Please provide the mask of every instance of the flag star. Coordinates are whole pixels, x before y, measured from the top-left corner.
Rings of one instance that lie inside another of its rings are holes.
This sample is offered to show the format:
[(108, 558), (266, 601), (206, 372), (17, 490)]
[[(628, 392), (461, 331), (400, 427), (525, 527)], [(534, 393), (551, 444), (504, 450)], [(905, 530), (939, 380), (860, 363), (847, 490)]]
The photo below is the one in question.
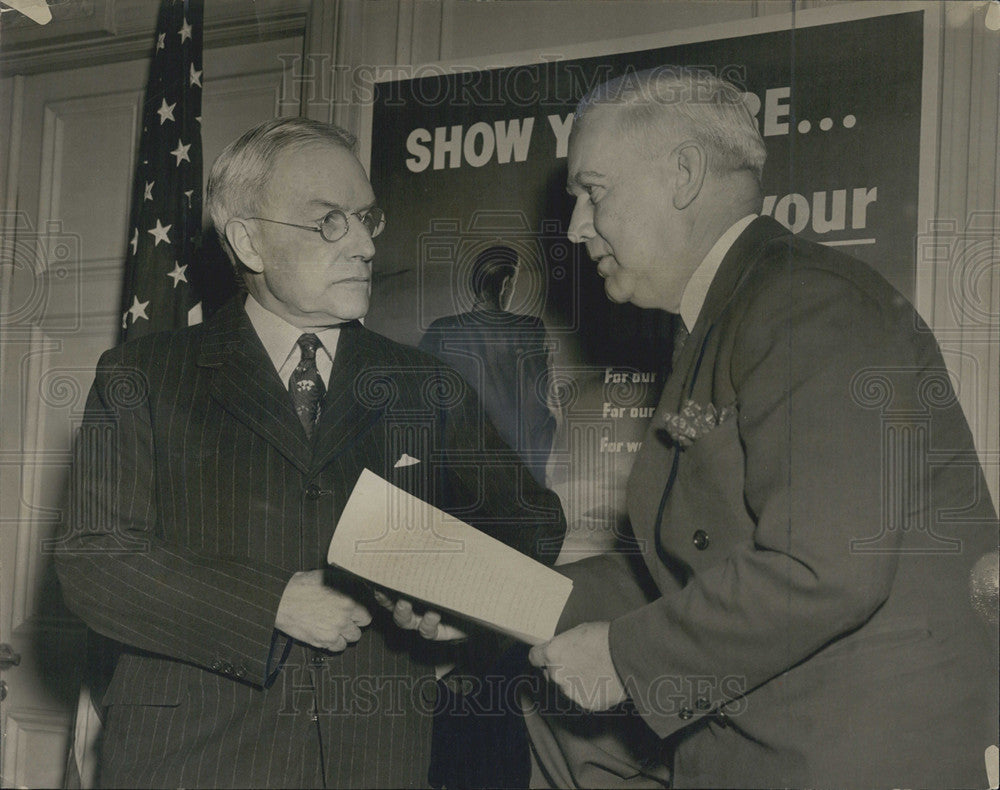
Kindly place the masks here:
[(144, 200), (153, 200), (152, 191), (155, 181), (151, 182), (145, 182), (144, 195)]
[(183, 23), (183, 24), (179, 31), (179, 34), (181, 38), (181, 44), (186, 40), (191, 38), (192, 29), (191, 25), (187, 21), (185, 17)]
[(127, 310), (123, 313), (121, 329), (127, 329), (129, 311)]
[(132, 238), (129, 243), (132, 249), (132, 254), (135, 255), (137, 251), (139, 232), (136, 226)]
[(176, 103), (168, 105), (163, 98), (160, 109), (156, 111), (160, 118), (160, 124), (163, 125), (167, 120), (174, 121), (173, 110), (176, 106)]
[(170, 153), (176, 157), (176, 166), (180, 165), (181, 161), (191, 161), (188, 155), (188, 151), (192, 145), (190, 144), (185, 145), (179, 140), (177, 148), (170, 152)]
[(190, 66), (190, 77), (189, 84), (192, 86), (198, 85), (197, 86), (202, 88), (201, 79), (203, 71), (195, 69), (193, 62)]
[(165, 32), (158, 35), (156, 47), (157, 51), (165, 48)]
[(165, 275), (173, 279), (173, 286), (175, 289), (179, 282), (188, 282), (185, 273), (187, 265), (181, 266), (175, 261), (174, 269)]
[(155, 237), (154, 249), (161, 241), (170, 245), (170, 241), (167, 234), (172, 227), (172, 225), (168, 225), (164, 227), (161, 223), (159, 218), (157, 218), (155, 227), (148, 230), (148, 232)]
[(202, 118), (199, 114), (199, 116), (195, 116), (195, 119), (200, 125), (202, 121)]
[(133, 324), (140, 318), (147, 320), (149, 320), (145, 311), (150, 301), (140, 302), (137, 296), (133, 296), (133, 303), (127, 312), (132, 315)]
[(183, 194), (187, 197), (187, 203), (189, 210), (191, 207), (191, 201), (193, 194), (193, 189), (191, 190), (185, 190)]

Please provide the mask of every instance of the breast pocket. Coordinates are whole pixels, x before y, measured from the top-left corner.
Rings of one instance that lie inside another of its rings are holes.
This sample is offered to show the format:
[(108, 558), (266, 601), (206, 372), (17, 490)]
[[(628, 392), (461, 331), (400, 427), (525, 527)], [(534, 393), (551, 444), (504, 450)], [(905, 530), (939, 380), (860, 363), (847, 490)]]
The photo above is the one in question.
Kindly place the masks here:
[(726, 495), (727, 501), (737, 495), (742, 500), (742, 488), (745, 466), (745, 456), (739, 436), (738, 420), (735, 416), (724, 421), (681, 452), (678, 469), (678, 481), (685, 480), (716, 495)]
[(434, 428), (433, 422), (428, 421), (412, 420), (404, 423), (389, 425), (386, 434), (383, 477), (394, 485), (425, 501), (431, 499), (433, 480), (432, 440)]
[(680, 451), (676, 479), (667, 501), (660, 535), (662, 549), (696, 572), (723, 562), (734, 546), (751, 538), (755, 523), (747, 509), (744, 496), (745, 470), (745, 457), (739, 435), (737, 418), (730, 418), (700, 438), (692, 445)]

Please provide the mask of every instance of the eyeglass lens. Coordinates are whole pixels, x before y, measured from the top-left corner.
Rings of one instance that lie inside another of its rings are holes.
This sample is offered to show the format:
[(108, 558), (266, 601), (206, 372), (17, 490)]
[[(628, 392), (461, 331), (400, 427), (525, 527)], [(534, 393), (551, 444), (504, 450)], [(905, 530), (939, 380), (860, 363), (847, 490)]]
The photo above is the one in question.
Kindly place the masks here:
[[(324, 217), (321, 227), (322, 236), (328, 241), (333, 242), (343, 237), (348, 231), (348, 218), (341, 210), (332, 210)], [(384, 226), (384, 213), (378, 207), (374, 207), (359, 215), (362, 223), (372, 237), (378, 236)]]

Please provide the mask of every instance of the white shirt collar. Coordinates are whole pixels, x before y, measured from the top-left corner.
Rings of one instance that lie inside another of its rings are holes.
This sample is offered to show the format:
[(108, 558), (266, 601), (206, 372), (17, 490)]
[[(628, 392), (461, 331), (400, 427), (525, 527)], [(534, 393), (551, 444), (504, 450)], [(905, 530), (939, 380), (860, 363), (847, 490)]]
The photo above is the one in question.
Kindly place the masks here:
[(679, 311), (686, 329), (691, 332), (703, 306), (711, 284), (725, 256), (740, 235), (753, 220), (757, 218), (758, 214), (749, 214), (731, 225), (717, 240), (688, 281), (682, 294)]
[[(252, 295), (248, 294), (245, 306), (246, 312), (253, 326), (276, 370), (286, 386), (293, 370), (301, 358), (301, 352), (297, 342), (303, 331), (287, 322), (281, 317), (263, 307)], [(325, 384), (329, 384), (329, 378), (340, 332), (339, 327), (332, 327), (314, 333), (322, 343), (322, 348), (316, 355), (317, 369)]]

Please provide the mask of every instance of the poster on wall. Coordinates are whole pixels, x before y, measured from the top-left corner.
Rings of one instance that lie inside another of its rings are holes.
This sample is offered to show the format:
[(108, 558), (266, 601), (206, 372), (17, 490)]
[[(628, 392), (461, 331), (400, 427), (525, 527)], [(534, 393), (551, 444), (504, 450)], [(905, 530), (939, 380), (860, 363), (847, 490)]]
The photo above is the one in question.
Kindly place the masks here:
[[(520, 408), (533, 393), (552, 413), (556, 425), (545, 471), (548, 484), (561, 495), (571, 526), (569, 551), (589, 552), (604, 549), (627, 535), (623, 487), (669, 369), (674, 316), (609, 302), (592, 261), (565, 236), (573, 204), (566, 192), (566, 155), (575, 104), (595, 85), (630, 72), (672, 64), (705, 68), (742, 89), (767, 146), (762, 210), (802, 236), (837, 247), (869, 263), (906, 296), (913, 298), (915, 271), (912, 244), (917, 232), (925, 14), (917, 11), (654, 46), (600, 54), (599, 43), (581, 57), (543, 56), (499, 68), (428, 66), (374, 85), (370, 177), (389, 222), (378, 246), (376, 292), (367, 325), (401, 342), (418, 345), (439, 318), (471, 314), (476, 299), (477, 257), (500, 243), (516, 251), (520, 264), (508, 311), (541, 319), (546, 329), (547, 372), (521, 384)], [(541, 352), (518, 342), (510, 326), (498, 326), (495, 334), (523, 376), (534, 370), (529, 358)], [(453, 358), (472, 355), (466, 335), (453, 335)], [(538, 452), (524, 431), (517, 439), (525, 455)], [(480, 385), (489, 374), (488, 365), (479, 367)]]

